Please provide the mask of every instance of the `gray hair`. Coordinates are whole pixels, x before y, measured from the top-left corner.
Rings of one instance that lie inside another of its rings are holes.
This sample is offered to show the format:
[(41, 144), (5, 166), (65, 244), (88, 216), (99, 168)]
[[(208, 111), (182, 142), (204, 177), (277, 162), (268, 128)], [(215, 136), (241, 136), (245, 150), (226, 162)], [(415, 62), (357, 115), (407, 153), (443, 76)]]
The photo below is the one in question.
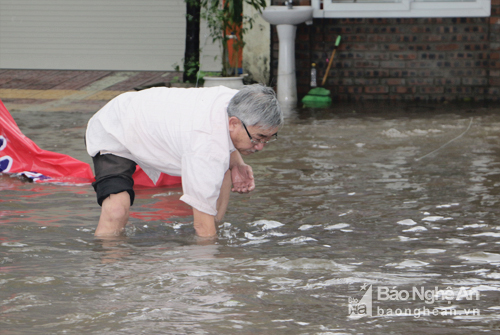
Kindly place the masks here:
[(248, 126), (257, 126), (266, 129), (279, 127), (283, 125), (284, 119), (283, 114), (275, 93), (273, 89), (260, 84), (245, 85), (230, 101), (227, 110), (229, 117), (235, 116)]

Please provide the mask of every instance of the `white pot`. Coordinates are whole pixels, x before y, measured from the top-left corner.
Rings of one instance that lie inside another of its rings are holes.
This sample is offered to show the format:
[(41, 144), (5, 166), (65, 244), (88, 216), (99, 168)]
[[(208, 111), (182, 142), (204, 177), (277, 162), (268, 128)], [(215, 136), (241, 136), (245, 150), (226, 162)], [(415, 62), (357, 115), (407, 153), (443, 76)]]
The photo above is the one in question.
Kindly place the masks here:
[(204, 87), (224, 86), (229, 88), (236, 89), (240, 89), (244, 86), (243, 81), (244, 76), (232, 77), (213, 77), (205, 76), (204, 79)]

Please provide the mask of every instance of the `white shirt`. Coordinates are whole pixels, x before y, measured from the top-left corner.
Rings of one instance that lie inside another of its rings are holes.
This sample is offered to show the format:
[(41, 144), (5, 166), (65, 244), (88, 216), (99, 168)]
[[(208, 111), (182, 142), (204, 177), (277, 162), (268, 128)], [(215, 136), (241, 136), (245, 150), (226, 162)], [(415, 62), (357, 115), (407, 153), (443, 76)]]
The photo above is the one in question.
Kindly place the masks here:
[(174, 176), (182, 176), (183, 196), (179, 199), (206, 214), (217, 215), (216, 205), (224, 175), (229, 167), (230, 153), (235, 150), (229, 134), (227, 108), (229, 101), (239, 91), (220, 86), (208, 88), (153, 88), (137, 92), (124, 93), (110, 101), (89, 120), (86, 135), (87, 151), (93, 158), (97, 153), (112, 154), (132, 160), (138, 164), (152, 180), (156, 184), (161, 172)]

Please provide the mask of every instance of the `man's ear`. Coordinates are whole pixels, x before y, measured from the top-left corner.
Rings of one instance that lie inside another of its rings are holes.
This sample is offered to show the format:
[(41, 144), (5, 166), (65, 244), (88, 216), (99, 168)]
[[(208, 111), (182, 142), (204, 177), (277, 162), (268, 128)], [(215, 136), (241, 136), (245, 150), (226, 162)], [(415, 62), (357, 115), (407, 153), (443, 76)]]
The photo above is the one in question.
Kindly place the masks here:
[(241, 122), (237, 117), (233, 116), (229, 118), (229, 131), (233, 131), (235, 130), (238, 125), (239, 127), (240, 122)]

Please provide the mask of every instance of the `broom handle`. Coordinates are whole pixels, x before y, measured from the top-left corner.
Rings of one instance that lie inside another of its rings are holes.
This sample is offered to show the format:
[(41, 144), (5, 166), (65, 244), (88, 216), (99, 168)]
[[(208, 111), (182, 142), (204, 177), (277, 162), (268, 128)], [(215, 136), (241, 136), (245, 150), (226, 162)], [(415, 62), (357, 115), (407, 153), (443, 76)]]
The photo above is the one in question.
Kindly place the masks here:
[(338, 36), (336, 40), (334, 48), (332, 54), (330, 58), (329, 65), (328, 63), (327, 69), (323, 78), (322, 85), (323, 86), (324, 86), (330, 70), (334, 56), (339, 45), (340, 44), (341, 36)]

